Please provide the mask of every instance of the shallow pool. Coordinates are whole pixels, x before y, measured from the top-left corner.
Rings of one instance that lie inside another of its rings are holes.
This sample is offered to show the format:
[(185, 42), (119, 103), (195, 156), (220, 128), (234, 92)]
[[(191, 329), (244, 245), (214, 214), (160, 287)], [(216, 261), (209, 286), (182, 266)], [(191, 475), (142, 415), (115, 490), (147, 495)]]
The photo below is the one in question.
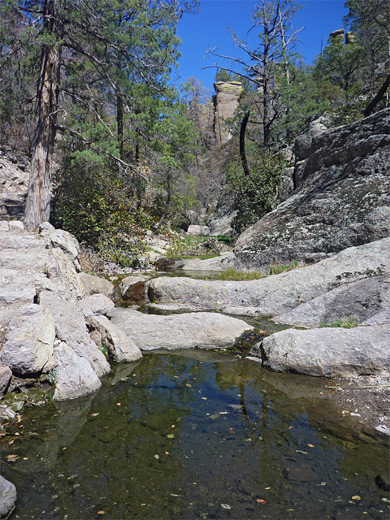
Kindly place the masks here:
[(313, 378), (268, 372), (252, 361), (236, 358), (234, 353), (201, 352), (194, 351), (177, 354), (152, 354), (134, 364), (117, 366), (100, 391), (86, 398), (58, 404), (53, 403), (23, 413), (22, 420), (1, 441), (1, 474), (18, 486), (18, 502), (12, 518), (35, 519), (220, 519), (387, 519), (389, 512), (389, 495), (375, 484), (376, 475), (387, 475), (389, 461), (387, 448), (381, 440), (359, 435), (323, 395), (323, 381)]

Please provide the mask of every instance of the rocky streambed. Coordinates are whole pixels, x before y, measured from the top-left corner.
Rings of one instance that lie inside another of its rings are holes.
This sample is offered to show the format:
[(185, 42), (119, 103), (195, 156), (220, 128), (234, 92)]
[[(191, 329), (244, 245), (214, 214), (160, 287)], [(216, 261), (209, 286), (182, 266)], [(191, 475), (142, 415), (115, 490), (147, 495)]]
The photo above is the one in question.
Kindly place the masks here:
[[(146, 314), (132, 307), (120, 308), (113, 304), (114, 286), (108, 281), (80, 272), (77, 241), (69, 234), (45, 223), (38, 234), (25, 232), (21, 223), (2, 222), (0, 226), (1, 253), (0, 258), (0, 391), (4, 398), (0, 413), (4, 421), (16, 424), (24, 407), (30, 403), (31, 387), (40, 401), (69, 402), (70, 409), (78, 409), (79, 398), (101, 392), (106, 384), (121, 384), (121, 379), (110, 376), (118, 361), (132, 368), (146, 353), (189, 349), (223, 349), (233, 347), (242, 335), (253, 330), (252, 318), (271, 318), (289, 328), (265, 337), (253, 347), (244, 367), (240, 365), (240, 353), (231, 353), (231, 368), (251, 374), (264, 371), (255, 361), (274, 370), (329, 377), (333, 379), (310, 379), (317, 393), (330, 401), (339, 420), (347, 416), (352, 425), (361, 422), (359, 430), (370, 439), (389, 433), (390, 427), (387, 411), (389, 402), (390, 333), (389, 278), (390, 238), (345, 250), (316, 264), (251, 282), (227, 282), (191, 279), (187, 277), (159, 277), (150, 279), (139, 275), (122, 279), (120, 286), (121, 296), (130, 300), (145, 296), (156, 314)], [(0, 494), (5, 511), (12, 509), (16, 496), (14, 486), (3, 479), (0, 483)], [(331, 327), (336, 320), (355, 319), (357, 327), (349, 329)], [(9, 430), (3, 426), (2, 436), (8, 440)], [(12, 478), (12, 472), (7, 465), (3, 474)], [(170, 315), (157, 315), (159, 310), (169, 310)], [(305, 385), (303, 376), (294, 376)], [(307, 328), (295, 331), (294, 325)], [(196, 350), (189, 355), (196, 359)]]

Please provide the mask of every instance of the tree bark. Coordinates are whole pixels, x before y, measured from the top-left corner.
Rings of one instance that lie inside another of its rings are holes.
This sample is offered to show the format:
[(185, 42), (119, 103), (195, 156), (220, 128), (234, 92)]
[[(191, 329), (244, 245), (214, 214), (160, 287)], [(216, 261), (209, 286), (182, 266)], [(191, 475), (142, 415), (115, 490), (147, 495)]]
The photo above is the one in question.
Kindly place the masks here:
[[(43, 44), (40, 61), (40, 74), (37, 88), (36, 119), (33, 142), (31, 170), (25, 210), (25, 226), (29, 229), (35, 229), (42, 223), (49, 220), (50, 214), (51, 189), (50, 172), (55, 138), (60, 76), (60, 59), (61, 49), (59, 45), (53, 44)], [(57, 0), (46, 0), (44, 5), (43, 18), (43, 26), (44, 34), (49, 35), (56, 34), (57, 30)]]
[(249, 177), (250, 173), (249, 167), (247, 162), (245, 146), (245, 137), (246, 129), (250, 114), (249, 110), (245, 115), (242, 121), (240, 129), (240, 151), (241, 161), (243, 169), (245, 175)]

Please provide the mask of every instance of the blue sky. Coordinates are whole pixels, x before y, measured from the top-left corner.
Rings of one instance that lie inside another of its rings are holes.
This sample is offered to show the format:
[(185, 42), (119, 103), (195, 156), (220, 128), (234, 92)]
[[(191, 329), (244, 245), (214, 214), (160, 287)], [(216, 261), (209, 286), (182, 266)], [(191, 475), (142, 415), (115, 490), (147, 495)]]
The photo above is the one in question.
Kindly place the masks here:
[[(182, 56), (179, 62), (179, 69), (176, 79), (178, 85), (191, 76), (195, 76), (207, 86), (211, 90), (216, 71), (214, 68), (202, 70), (203, 67), (213, 65), (217, 62), (217, 58), (205, 55), (207, 49), (217, 47), (220, 54), (231, 55), (236, 52), (229, 34), (229, 28), (244, 40), (251, 25), (250, 13), (257, 2), (253, 0), (200, 0), (200, 11), (194, 15), (184, 15), (179, 24), (177, 32), (183, 42), (181, 49)], [(348, 12), (344, 7), (344, 0), (307, 0), (298, 2), (304, 6), (297, 14), (293, 22), (295, 30), (304, 27), (299, 36), (300, 42), (298, 49), (307, 63), (311, 64), (316, 55), (320, 53), (322, 36), (325, 45), (330, 32), (343, 27), (342, 18)], [(256, 30), (252, 30), (248, 38), (254, 48), (256, 44)]]

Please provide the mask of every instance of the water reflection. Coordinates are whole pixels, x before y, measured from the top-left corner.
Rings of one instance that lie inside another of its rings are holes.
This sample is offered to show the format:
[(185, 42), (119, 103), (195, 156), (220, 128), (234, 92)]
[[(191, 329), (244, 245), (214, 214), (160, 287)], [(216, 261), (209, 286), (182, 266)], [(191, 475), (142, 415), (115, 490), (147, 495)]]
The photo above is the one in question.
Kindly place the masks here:
[[(20, 496), (14, 518), (57, 518), (80, 519), (103, 518), (117, 519), (190, 519), (195, 518), (266, 519), (387, 518), (387, 503), (381, 500), (387, 495), (375, 486), (375, 475), (386, 472), (388, 458), (386, 447), (378, 442), (369, 444), (344, 433), (346, 426), (335, 421), (336, 413), (319, 394), (321, 382), (314, 378), (266, 372), (249, 360), (237, 360), (233, 354), (195, 351), (177, 354), (149, 355), (136, 364), (119, 366), (100, 391), (87, 398), (46, 407), (26, 415), (21, 427), (17, 426), (19, 436), (8, 436), (2, 439), (1, 473), (17, 485)], [(6, 463), (6, 456), (11, 453), (20, 456), (15, 463)]]

